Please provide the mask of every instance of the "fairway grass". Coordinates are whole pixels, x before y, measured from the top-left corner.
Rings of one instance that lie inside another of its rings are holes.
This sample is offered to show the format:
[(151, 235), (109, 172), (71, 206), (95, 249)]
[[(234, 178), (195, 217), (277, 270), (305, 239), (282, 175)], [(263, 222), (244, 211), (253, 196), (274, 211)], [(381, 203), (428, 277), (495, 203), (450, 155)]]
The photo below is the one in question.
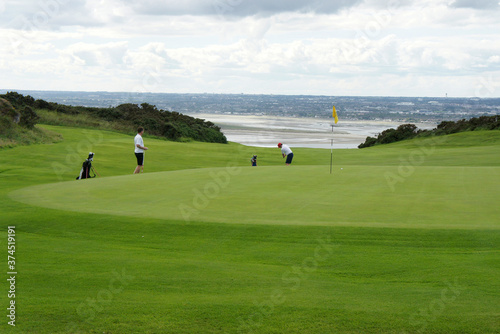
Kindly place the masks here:
[[(16, 263), (17, 267), (16, 328), (7, 325), (8, 285), (3, 279), (0, 302), (6, 313), (0, 331), (16, 333), (443, 333), (500, 333), (500, 224), (498, 204), (500, 197), (500, 131), (465, 133), (439, 138), (421, 139), (360, 150), (334, 150), (334, 172), (329, 174), (330, 150), (294, 148), (294, 164), (286, 168), (278, 148), (253, 148), (236, 144), (176, 143), (144, 137), (148, 150), (144, 174), (134, 175), (133, 137), (111, 132), (50, 126), (43, 127), (64, 136), (64, 142), (0, 150), (0, 203), (2, 222), (0, 249), (7, 249), (7, 226), (16, 226)], [(94, 165), (102, 177), (90, 180), (74, 181), (89, 150), (95, 152)], [(259, 168), (249, 167), (252, 154), (259, 154)]]

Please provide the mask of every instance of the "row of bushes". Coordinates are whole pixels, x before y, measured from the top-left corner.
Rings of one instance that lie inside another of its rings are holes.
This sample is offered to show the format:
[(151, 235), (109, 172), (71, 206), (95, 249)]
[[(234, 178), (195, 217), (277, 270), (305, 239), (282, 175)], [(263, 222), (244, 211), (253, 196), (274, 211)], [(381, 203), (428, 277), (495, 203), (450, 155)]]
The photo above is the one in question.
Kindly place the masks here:
[(419, 130), (416, 125), (412, 124), (402, 124), (397, 129), (393, 129), (393, 128), (385, 130), (376, 137), (367, 137), (364, 143), (360, 144), (357, 148), (363, 148), (373, 146), (379, 144), (386, 144), (413, 138), (417, 136), (422, 130)]
[(91, 113), (102, 119), (109, 121), (114, 121), (122, 119), (133, 124), (142, 124), (147, 131), (152, 134), (165, 137), (174, 140), (178, 140), (182, 138), (191, 138), (198, 141), (221, 143), (227, 143), (227, 139), (220, 130), (220, 128), (211, 122), (174, 112), (159, 110), (153, 105), (146, 103), (140, 105), (132, 104), (124, 104), (120, 105), (115, 108), (89, 108)]
[(132, 104), (123, 104), (116, 107), (101, 108), (63, 105), (34, 98), (30, 96), (24, 96), (16, 92), (10, 92), (0, 96), (7, 100), (19, 110), (27, 110), (31, 115), (31, 119), (34, 125), (38, 119), (33, 109), (39, 109), (47, 110), (62, 114), (71, 115), (88, 115), (94, 118), (106, 121), (117, 122), (123, 124), (125, 128), (135, 129), (140, 125), (144, 127), (149, 134), (177, 141), (183, 138), (190, 138), (197, 141), (221, 143), (227, 143), (227, 139), (217, 126), (211, 122), (177, 113), (163, 110), (158, 110), (156, 106), (145, 103), (140, 105)]
[(476, 118), (472, 118), (468, 120), (463, 119), (456, 122), (448, 121), (444, 121), (439, 124), (436, 129), (432, 130), (437, 134), (449, 134), (466, 131), (485, 130), (493, 130), (500, 129), (500, 115), (494, 116), (483, 116)]
[(467, 131), (484, 130), (493, 130), (500, 129), (500, 116), (483, 116), (476, 118), (472, 118), (468, 120), (463, 119), (456, 122), (450, 121), (442, 121), (435, 129), (427, 130), (418, 129), (416, 125), (412, 124), (405, 124), (401, 125), (396, 129), (393, 128), (385, 130), (376, 137), (367, 137), (364, 143), (360, 144), (357, 148), (363, 148), (381, 144), (385, 144), (420, 137), (434, 135), (444, 135)]

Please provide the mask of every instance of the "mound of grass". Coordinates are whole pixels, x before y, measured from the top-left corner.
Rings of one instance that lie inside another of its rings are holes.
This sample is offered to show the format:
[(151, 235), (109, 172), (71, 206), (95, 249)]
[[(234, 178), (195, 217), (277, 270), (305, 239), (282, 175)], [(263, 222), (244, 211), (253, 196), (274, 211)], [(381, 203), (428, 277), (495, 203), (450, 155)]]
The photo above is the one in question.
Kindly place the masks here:
[[(0, 235), (0, 248), (7, 249), (7, 226), (16, 226), (16, 259), (18, 286), (16, 293), (17, 331), (24, 333), (453, 333), (498, 333), (500, 238), (497, 207), (500, 177), (498, 138), (486, 138), (470, 133), (458, 134), (438, 142), (421, 139), (360, 150), (334, 150), (334, 174), (329, 174), (330, 150), (295, 149), (294, 165), (285, 167), (279, 149), (189, 142), (184, 144), (145, 137), (147, 147), (145, 174), (134, 175), (133, 137), (109, 131), (43, 126), (64, 136), (64, 141), (50, 145), (26, 146), (0, 151), (0, 205), (4, 227)], [(103, 178), (74, 181), (88, 150), (96, 152), (94, 164)], [(182, 203), (198, 211), (185, 220), (178, 208)], [(248, 167), (250, 156), (258, 153), (261, 167)], [(201, 192), (209, 202), (194, 203)], [(8, 306), (7, 294), (1, 294), (0, 303)], [(2, 331), (12, 330), (5, 320), (0, 326)], [(0, 288), (9, 290), (5, 279)]]
[(62, 136), (55, 132), (39, 127), (33, 127), (31, 130), (18, 125), (5, 118), (0, 116), (0, 149), (11, 148), (20, 145), (43, 144), (54, 143), (62, 140)]

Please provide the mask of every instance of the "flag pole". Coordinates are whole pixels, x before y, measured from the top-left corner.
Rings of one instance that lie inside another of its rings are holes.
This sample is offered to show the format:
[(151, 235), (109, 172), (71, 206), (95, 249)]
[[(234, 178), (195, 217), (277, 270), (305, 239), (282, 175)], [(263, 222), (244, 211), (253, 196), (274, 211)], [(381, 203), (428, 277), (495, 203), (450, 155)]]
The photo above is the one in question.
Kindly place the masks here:
[(333, 133), (334, 125), (335, 124), (338, 122), (338, 117), (337, 115), (335, 106), (333, 106), (332, 111), (333, 111), (332, 116), (334, 119), (334, 124), (332, 123), (331, 128), (332, 126), (332, 132), (331, 147), (331, 151), (330, 168), (330, 174), (332, 174), (333, 164)]
[[(333, 137), (331, 140), (331, 151), (330, 168), (330, 174), (332, 174), (333, 158)], [(332, 129), (332, 138), (333, 136), (333, 124), (331, 125)]]

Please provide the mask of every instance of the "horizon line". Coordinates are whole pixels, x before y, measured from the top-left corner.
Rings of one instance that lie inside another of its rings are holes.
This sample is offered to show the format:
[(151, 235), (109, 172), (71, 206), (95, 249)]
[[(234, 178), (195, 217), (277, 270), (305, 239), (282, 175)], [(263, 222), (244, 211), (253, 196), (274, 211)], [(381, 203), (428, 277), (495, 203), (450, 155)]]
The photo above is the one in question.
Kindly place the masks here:
[(105, 93), (122, 94), (139, 95), (154, 94), (158, 95), (162, 94), (191, 95), (238, 95), (261, 96), (303, 96), (326, 97), (370, 97), (374, 98), (378, 97), (389, 98), (418, 98), (453, 99), (476, 99), (481, 100), (496, 99), (500, 99), (500, 97), (483, 97), (471, 96), (467, 97), (451, 96), (424, 96), (384, 95), (336, 95), (314, 94), (306, 94), (262, 93), (226, 93), (204, 92), (191, 93), (167, 92), (138, 92), (116, 91), (103, 91), (95, 90), (97, 91), (75, 90), (54, 90), (32, 89), (10, 89), (0, 88), (0, 92), (17, 92), (21, 91), (28, 92), (49, 92), (80, 93)]

